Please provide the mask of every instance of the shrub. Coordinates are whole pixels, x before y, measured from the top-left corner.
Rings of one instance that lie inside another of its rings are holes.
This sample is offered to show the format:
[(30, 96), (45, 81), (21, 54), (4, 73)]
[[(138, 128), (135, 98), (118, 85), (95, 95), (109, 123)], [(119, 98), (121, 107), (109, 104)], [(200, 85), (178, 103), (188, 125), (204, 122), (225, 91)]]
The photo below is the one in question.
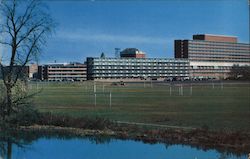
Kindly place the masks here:
[(101, 118), (92, 118), (86, 117), (76, 118), (68, 116), (62, 115), (57, 115), (49, 113), (42, 113), (37, 123), (38, 124), (45, 125), (49, 125), (65, 127), (71, 127), (89, 129), (102, 130), (108, 128), (110, 128), (114, 123), (107, 119)]
[(30, 106), (25, 106), (20, 109), (19, 110), (19, 111), (14, 114), (10, 115), (12, 116), (7, 117), (6, 122), (13, 126), (26, 126), (31, 125), (38, 122), (39, 116), (39, 112), (35, 109)]

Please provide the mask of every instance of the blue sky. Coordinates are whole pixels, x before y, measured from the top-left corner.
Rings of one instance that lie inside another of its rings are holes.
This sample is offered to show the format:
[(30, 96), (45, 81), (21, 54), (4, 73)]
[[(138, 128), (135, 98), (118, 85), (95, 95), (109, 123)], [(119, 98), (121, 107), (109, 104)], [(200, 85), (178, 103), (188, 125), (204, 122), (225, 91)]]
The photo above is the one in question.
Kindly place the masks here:
[(193, 34), (199, 34), (206, 33), (238, 36), (240, 42), (249, 43), (249, 11), (248, 0), (157, 0), (141, 0), (135, 1), (131, 0), (109, 1), (100, 1), (95, 0), (85, 1), (75, 0), (71, 1), (63, 0), (47, 1), (52, 16), (58, 24), (56, 28), (56, 32), (48, 41), (48, 43), (40, 59), (41, 63), (53, 62), (55, 60), (58, 62), (65, 62), (76, 61), (83, 62), (85, 58), (90, 56), (99, 57), (102, 51), (109, 57), (114, 57), (114, 48), (119, 48), (123, 49), (129, 47), (134, 47), (146, 52), (148, 57), (174, 57), (174, 39), (191, 39)]

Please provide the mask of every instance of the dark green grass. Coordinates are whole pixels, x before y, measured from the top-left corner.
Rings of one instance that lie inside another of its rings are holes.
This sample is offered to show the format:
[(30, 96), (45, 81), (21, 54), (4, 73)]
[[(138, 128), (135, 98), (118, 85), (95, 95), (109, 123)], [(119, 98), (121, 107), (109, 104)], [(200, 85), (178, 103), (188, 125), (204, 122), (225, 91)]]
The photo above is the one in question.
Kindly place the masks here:
[[(41, 93), (34, 97), (34, 103), (40, 111), (75, 116), (103, 117), (115, 120), (148, 123), (181, 126), (198, 127), (207, 126), (211, 129), (226, 129), (238, 131), (239, 130), (243, 130), (250, 131), (250, 88), (249, 84), (222, 84), (215, 84), (214, 89), (212, 84), (192, 84), (192, 94), (191, 91), (190, 84), (183, 85), (183, 96), (179, 95), (179, 89), (180, 85), (171, 85), (172, 93), (170, 97), (170, 89), (168, 84), (153, 84), (151, 89), (151, 83), (131, 84), (124, 86), (112, 86), (108, 83), (97, 83), (96, 106), (94, 104), (94, 100), (93, 83), (89, 82), (87, 83), (77, 83), (71, 84), (64, 83), (58, 84), (54, 83), (46, 84), (43, 83), (36, 86), (36, 84), (31, 84), (30, 89), (32, 91), (43, 89)], [(109, 93), (112, 92), (112, 104), (110, 109), (109, 100)]]

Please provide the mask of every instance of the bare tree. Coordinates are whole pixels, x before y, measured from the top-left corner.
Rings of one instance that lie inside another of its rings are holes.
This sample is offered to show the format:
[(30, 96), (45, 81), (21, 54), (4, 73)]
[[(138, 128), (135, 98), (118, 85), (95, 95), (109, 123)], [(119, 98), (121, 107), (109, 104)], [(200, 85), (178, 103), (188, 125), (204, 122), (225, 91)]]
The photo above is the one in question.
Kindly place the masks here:
[(0, 64), (3, 81), (5, 87), (6, 97), (5, 103), (1, 105), (1, 114), (3, 121), (7, 117), (14, 113), (18, 110), (16, 103), (13, 98), (13, 89), (16, 85), (18, 80), (21, 79), (23, 71), (25, 70), (25, 66), (31, 61), (37, 58), (40, 53), (42, 48), (45, 44), (46, 40), (51, 33), (54, 26), (53, 21), (51, 17), (48, 13), (47, 7), (41, 1), (37, 0), (25, 0), (27, 1), (19, 0), (0, 0), (0, 15), (1, 19), (0, 28), (0, 37), (4, 37), (0, 39), (0, 45), (4, 45), (4, 47), (7, 47), (8, 52), (4, 54), (5, 56), (3, 61), (0, 60)]

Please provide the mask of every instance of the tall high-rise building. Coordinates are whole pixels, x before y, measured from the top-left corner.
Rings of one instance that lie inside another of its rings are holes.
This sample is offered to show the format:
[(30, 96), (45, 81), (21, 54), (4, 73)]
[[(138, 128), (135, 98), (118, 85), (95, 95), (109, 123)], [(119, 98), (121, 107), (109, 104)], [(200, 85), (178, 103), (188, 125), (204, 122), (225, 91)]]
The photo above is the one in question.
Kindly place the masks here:
[(192, 40), (175, 40), (175, 58), (189, 58), (191, 68), (190, 69), (191, 76), (195, 77), (206, 78), (210, 78), (208, 77), (215, 78), (226, 78), (230, 70), (233, 65), (250, 65), (250, 45), (247, 43), (238, 43), (237, 37), (231, 36), (218, 35), (204, 34), (200, 34), (194, 35)]
[(249, 62), (250, 60), (250, 45), (246, 43), (238, 43), (237, 41), (237, 37), (222, 36), (212, 35), (202, 34), (204, 35), (193, 35), (193, 40), (175, 40), (175, 58), (189, 58), (189, 60), (196, 61), (220, 62), (241, 63)]

